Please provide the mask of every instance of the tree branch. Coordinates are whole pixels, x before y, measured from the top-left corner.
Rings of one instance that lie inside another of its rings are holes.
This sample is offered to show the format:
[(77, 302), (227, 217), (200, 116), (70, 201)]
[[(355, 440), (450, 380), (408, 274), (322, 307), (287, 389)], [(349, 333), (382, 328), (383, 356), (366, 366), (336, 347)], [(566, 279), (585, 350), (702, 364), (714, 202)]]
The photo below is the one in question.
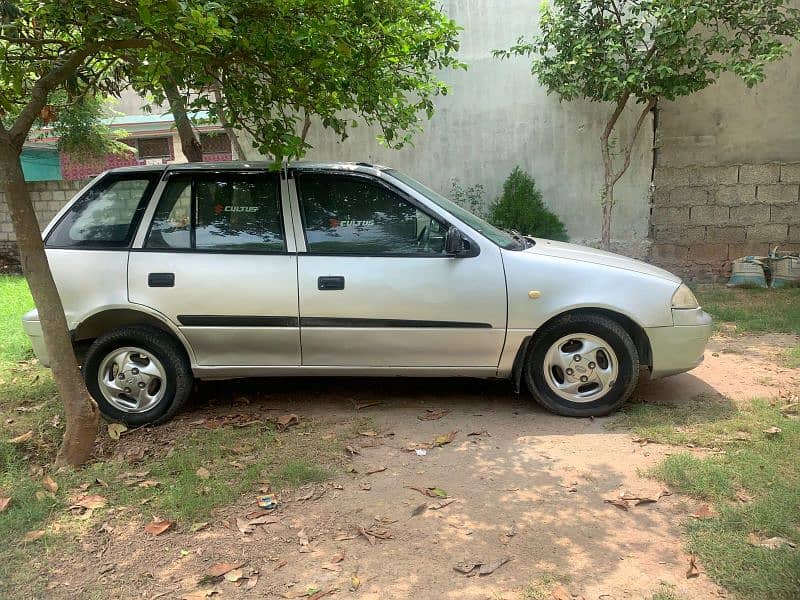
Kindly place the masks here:
[(612, 183), (616, 183), (626, 171), (630, 165), (633, 148), (645, 118), (655, 105), (656, 99), (651, 97), (647, 102), (640, 114), (635, 125), (630, 143), (626, 148), (624, 152), (624, 160), (623, 165), (619, 172), (615, 174), (612, 180)]
[(91, 43), (68, 54), (61, 63), (55, 66), (35, 83), (31, 91), (30, 99), (20, 113), (9, 131), (9, 137), (12, 143), (17, 149), (21, 149), (24, 142), (37, 117), (45, 105), (51, 91), (66, 81), (80, 66), (88, 57), (99, 51), (110, 50), (144, 48), (151, 44), (151, 40), (141, 39), (129, 39), (125, 40), (110, 40)]

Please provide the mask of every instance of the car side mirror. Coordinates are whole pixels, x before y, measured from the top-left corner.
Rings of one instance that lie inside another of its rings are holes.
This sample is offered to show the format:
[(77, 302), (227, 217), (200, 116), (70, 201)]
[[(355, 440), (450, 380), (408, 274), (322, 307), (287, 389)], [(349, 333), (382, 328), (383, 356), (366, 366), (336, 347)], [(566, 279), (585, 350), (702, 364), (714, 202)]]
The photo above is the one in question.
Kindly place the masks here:
[(446, 254), (457, 257), (467, 255), (469, 252), (468, 243), (461, 232), (455, 227), (451, 226), (446, 233), (445, 242), (445, 248)]

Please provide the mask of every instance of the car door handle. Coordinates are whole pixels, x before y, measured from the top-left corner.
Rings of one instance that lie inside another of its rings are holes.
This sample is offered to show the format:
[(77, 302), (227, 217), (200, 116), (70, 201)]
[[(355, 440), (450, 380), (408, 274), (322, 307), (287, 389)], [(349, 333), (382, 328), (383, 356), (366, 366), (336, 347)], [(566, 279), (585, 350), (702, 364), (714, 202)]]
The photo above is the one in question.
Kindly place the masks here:
[(345, 286), (345, 280), (343, 276), (320, 276), (318, 279), (318, 290), (328, 291), (329, 290), (344, 290)]
[(175, 283), (175, 277), (174, 273), (150, 273), (148, 276), (148, 287), (174, 287)]

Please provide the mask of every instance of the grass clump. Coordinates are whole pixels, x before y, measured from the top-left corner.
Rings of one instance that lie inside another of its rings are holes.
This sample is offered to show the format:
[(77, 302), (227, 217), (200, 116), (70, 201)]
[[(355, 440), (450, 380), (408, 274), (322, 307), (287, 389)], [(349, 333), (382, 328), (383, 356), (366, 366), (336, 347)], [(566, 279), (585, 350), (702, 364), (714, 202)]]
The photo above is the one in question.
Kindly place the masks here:
[[(41, 367), (34, 358), (20, 319), (33, 304), (25, 279), (18, 276), (0, 275), (0, 410), (0, 419), (5, 424), (0, 435), (0, 498), (12, 498), (7, 509), (0, 514), (0, 597), (46, 597), (45, 581), (51, 556), (61, 561), (78, 533), (109, 519), (149, 521), (153, 514), (177, 522), (178, 529), (188, 529), (194, 522), (213, 521), (219, 510), (251, 494), (254, 501), (259, 489), (268, 484), (274, 490), (325, 480), (334, 469), (342, 450), (336, 436), (319, 434), (320, 424), (308, 420), (286, 432), (278, 434), (270, 423), (263, 422), (244, 427), (229, 424), (210, 429), (180, 420), (162, 428), (126, 432), (118, 442), (103, 441), (108, 458), (88, 464), (82, 469), (47, 473), (60, 487), (54, 494), (43, 485), (43, 473), (49, 470), (63, 435), (63, 412), (50, 371)], [(82, 493), (103, 495), (109, 506), (97, 509), (91, 519), (79, 520), (68, 510), (73, 498)], [(45, 530), (42, 538), (26, 544), (22, 541), (26, 533)], [(34, 432), (28, 442), (12, 444), (10, 439), (30, 431)], [(144, 450), (142, 457), (129, 458), (127, 451)], [(127, 482), (126, 473), (147, 473)]]
[(717, 322), (726, 322), (735, 324), (737, 332), (773, 332), (800, 333), (800, 288), (767, 289), (763, 288), (747, 289), (733, 289), (718, 285), (703, 285), (694, 290), (702, 307), (712, 315)]
[[(753, 401), (750, 405), (711, 412), (700, 405), (696, 419), (684, 408), (641, 405), (620, 420), (633, 428), (637, 435), (668, 443), (684, 443), (719, 446), (724, 450), (704, 457), (684, 452), (670, 456), (651, 471), (650, 475), (664, 481), (673, 489), (708, 503), (714, 508), (715, 518), (701, 520), (689, 519), (686, 524), (689, 551), (698, 556), (709, 576), (739, 597), (785, 600), (800, 598), (800, 552), (790, 548), (768, 549), (751, 545), (751, 540), (780, 537), (800, 544), (800, 427), (800, 421), (788, 418), (779, 408), (764, 401)], [(767, 433), (774, 427), (780, 428), (780, 433)]]

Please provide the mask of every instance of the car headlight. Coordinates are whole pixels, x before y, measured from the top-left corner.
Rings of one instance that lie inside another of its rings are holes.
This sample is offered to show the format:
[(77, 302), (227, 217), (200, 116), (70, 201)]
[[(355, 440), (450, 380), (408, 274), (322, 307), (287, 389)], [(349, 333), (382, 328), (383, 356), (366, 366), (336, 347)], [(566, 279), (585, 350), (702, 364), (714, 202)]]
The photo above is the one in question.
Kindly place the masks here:
[(695, 309), (699, 308), (699, 304), (694, 294), (689, 287), (682, 283), (673, 294), (671, 303), (672, 305), (672, 309)]

